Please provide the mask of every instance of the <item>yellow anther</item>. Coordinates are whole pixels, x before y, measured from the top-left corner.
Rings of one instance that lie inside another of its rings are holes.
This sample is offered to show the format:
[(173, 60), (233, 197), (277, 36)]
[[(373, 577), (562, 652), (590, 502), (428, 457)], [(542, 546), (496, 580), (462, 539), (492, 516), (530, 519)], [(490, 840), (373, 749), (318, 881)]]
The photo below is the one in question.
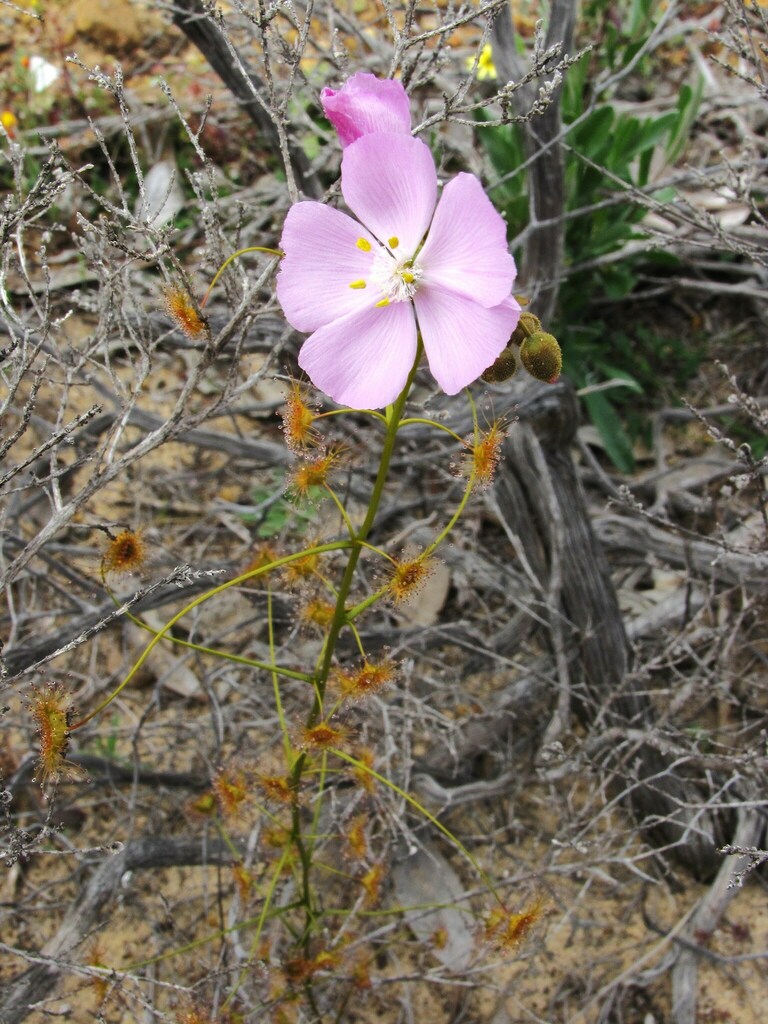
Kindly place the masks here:
[(375, 304), (375, 308), (381, 308), (385, 307), (389, 305), (389, 299), (385, 297), (381, 300)]
[(388, 245), (390, 249), (396, 249), (399, 245), (399, 239), (397, 236), (393, 236), (388, 239)]
[(350, 283), (349, 287), (353, 289), (364, 289), (366, 286), (366, 280), (360, 279)]
[(357, 240), (356, 244), (359, 249), (365, 252), (371, 251), (372, 247), (371, 243), (366, 239), (361, 237)]
[(415, 279), (415, 275), (408, 271), (402, 271), (400, 276), (403, 281), (407, 284), (411, 284)]

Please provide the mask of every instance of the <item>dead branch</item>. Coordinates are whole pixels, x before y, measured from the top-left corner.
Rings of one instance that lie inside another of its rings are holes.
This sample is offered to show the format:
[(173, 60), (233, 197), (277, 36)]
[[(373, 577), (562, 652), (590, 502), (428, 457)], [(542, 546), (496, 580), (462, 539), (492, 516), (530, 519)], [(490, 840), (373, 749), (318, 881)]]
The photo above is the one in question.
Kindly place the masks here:
[[(672, 971), (672, 1017), (674, 1024), (695, 1024), (697, 1017), (697, 992), (698, 966), (701, 955), (695, 947), (704, 945), (716, 930), (728, 906), (739, 891), (739, 887), (733, 883), (745, 861), (744, 856), (730, 855), (725, 858), (708, 892), (690, 916), (685, 931), (689, 944), (679, 946), (675, 965)], [(738, 820), (733, 841), (734, 846), (749, 846), (755, 843), (764, 832), (765, 821), (756, 810), (742, 809), (738, 813)]]
[(280, 120), (269, 101), (267, 84), (252, 70), (228, 37), (220, 12), (218, 17), (199, 0), (173, 0), (173, 21), (200, 51), (263, 135), (266, 144), (274, 154), (283, 160), (290, 182), (295, 174), (298, 187), (308, 196), (318, 199), (322, 192), (303, 150), (295, 139), (286, 137), (285, 122)]
[[(527, 401), (520, 406), (520, 423), (511, 431), (497, 478), (496, 497), (501, 511), (543, 589), (547, 588), (558, 529), (564, 531), (558, 616), (567, 625), (578, 671), (573, 686), (572, 703), (582, 721), (592, 728), (627, 727), (653, 729), (654, 713), (641, 681), (629, 675), (630, 653), (603, 549), (593, 531), (568, 448), (576, 428), (575, 402), (564, 386), (552, 391), (526, 381), (517, 384), (514, 391), (527, 390)], [(706, 795), (672, 771), (672, 758), (653, 745), (641, 742), (607, 750), (601, 763), (613, 785), (623, 790), (639, 821), (697, 875), (709, 876), (720, 865), (716, 850), (728, 833), (728, 823), (706, 809)], [(545, 450), (548, 479), (545, 487), (535, 456), (539, 444)], [(557, 527), (552, 524), (552, 504), (545, 495), (550, 487), (557, 497)], [(541, 391), (543, 402), (537, 417), (535, 396)]]
[(764, 589), (768, 568), (768, 556), (760, 551), (746, 552), (728, 548), (726, 539), (720, 542), (676, 536), (668, 529), (663, 529), (641, 518), (629, 518), (625, 516), (607, 515), (597, 519), (594, 524), (597, 537), (608, 550), (624, 550), (646, 555), (650, 554), (669, 564), (690, 569), (695, 576), (754, 589)]
[[(522, 285), (531, 296), (536, 313), (545, 325), (551, 321), (555, 306), (563, 256), (565, 224), (563, 217), (565, 205), (564, 154), (560, 141), (562, 130), (559, 89), (559, 80), (552, 79), (552, 86), (538, 116), (526, 121), (523, 126), (526, 151), (529, 158), (529, 206), (531, 226), (526, 238)], [(492, 31), (494, 60), (502, 78), (510, 82), (519, 79), (523, 73), (518, 59), (511, 10), (501, 11), (494, 21)], [(575, 0), (556, 0), (552, 2), (544, 48), (560, 45), (560, 52), (567, 53), (572, 47), (576, 16)], [(515, 98), (527, 111), (534, 98), (529, 86)]]
[(203, 840), (192, 839), (145, 838), (130, 841), (115, 852), (104, 850), (107, 857), (94, 872), (66, 914), (55, 935), (45, 945), (39, 955), (45, 959), (10, 979), (0, 997), (0, 1024), (19, 1024), (34, 1010), (39, 1009), (54, 990), (66, 968), (66, 961), (93, 929), (102, 923), (104, 913), (120, 889), (122, 879), (130, 872), (178, 866), (214, 866), (236, 863), (238, 856), (237, 839), (233, 850), (232, 839), (227, 843), (217, 839)]

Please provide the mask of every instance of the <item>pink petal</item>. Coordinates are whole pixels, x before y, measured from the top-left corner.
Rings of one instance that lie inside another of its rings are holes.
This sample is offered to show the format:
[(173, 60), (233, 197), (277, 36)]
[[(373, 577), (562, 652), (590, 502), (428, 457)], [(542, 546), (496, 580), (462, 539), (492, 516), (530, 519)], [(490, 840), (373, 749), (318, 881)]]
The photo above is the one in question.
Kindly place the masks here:
[(416, 326), (411, 303), (402, 302), (351, 314), (319, 329), (305, 342), (299, 354), (299, 364), (308, 375), (313, 384), (340, 404), (358, 408), (381, 408), (393, 402), (402, 391), (414, 361), (416, 352)]
[(437, 191), (437, 177), (433, 158), (428, 147), (420, 140), (401, 134), (377, 133), (363, 136), (346, 149), (342, 161), (342, 191), (347, 204), (356, 216), (386, 245), (395, 237), (404, 255), (413, 255), (429, 225), (435, 206)]
[(510, 293), (516, 274), (515, 262), (508, 249), (505, 223), (484, 192), (481, 183), (474, 175), (460, 173), (443, 188), (426, 241), (417, 261), (424, 273), (424, 284), (435, 283), (471, 298), (484, 307), (496, 306)]
[(476, 380), (495, 360), (505, 347), (519, 319), (520, 307), (511, 296), (490, 309), (455, 292), (436, 286), (420, 288), (414, 299), (419, 327), (421, 331), (430, 370), (440, 386), (447, 394), (452, 395)]
[[(287, 319), (297, 330), (309, 332), (354, 311), (371, 306), (381, 297), (370, 288), (364, 289), (351, 288), (349, 284), (367, 278), (378, 245), (374, 238), (349, 216), (317, 202), (300, 202), (290, 208), (285, 221), (280, 246), (285, 254), (277, 278), (277, 295)], [(373, 246), (369, 252), (363, 251), (355, 244), (362, 236)]]
[(393, 80), (379, 80), (373, 74), (357, 73), (348, 80), (339, 92), (326, 87), (321, 93), (321, 100), (325, 114), (337, 130), (341, 144), (345, 147), (363, 135), (375, 132), (398, 132), (410, 134), (411, 121), (408, 97), (401, 83)]

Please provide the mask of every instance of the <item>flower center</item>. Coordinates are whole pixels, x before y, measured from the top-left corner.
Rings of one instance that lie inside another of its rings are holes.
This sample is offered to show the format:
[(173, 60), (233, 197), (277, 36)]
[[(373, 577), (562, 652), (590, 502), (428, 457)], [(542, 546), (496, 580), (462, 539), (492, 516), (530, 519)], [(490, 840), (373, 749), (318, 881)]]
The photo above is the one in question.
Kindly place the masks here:
[[(383, 296), (376, 306), (384, 307), (393, 302), (411, 301), (417, 290), (423, 271), (417, 266), (415, 258), (402, 252), (398, 238), (393, 236), (386, 247), (382, 245), (376, 250), (367, 280), (361, 279), (350, 283), (349, 287), (356, 289), (366, 288), (369, 283)], [(367, 252), (373, 247), (362, 237), (357, 243), (357, 247)]]
[(376, 254), (369, 277), (370, 283), (382, 293), (382, 305), (394, 302), (410, 301), (416, 293), (422, 273), (411, 257), (400, 256), (382, 247)]

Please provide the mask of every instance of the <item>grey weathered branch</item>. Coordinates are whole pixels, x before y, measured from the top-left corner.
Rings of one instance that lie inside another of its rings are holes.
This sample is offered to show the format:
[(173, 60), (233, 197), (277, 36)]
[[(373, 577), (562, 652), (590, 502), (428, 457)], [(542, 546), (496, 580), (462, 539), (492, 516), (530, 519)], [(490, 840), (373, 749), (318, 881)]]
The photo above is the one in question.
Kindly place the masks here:
[[(653, 729), (656, 716), (643, 682), (629, 672), (631, 656), (604, 552), (594, 532), (569, 449), (577, 424), (575, 396), (564, 382), (553, 387), (515, 379), (511, 397), (518, 397), (519, 422), (511, 430), (497, 475), (496, 494), (499, 509), (540, 586), (549, 629), (568, 630), (569, 650), (575, 652), (571, 700), (575, 713), (590, 729)], [(649, 836), (700, 877), (710, 877), (721, 865), (717, 849), (730, 836), (729, 812), (716, 812), (707, 807), (708, 787), (684, 776), (674, 756), (643, 739), (607, 746), (594, 760), (612, 781), (612, 788), (626, 799)], [(552, 595), (549, 585), (555, 555), (559, 561), (559, 595)], [(549, 693), (549, 716), (553, 715), (556, 693)], [(539, 743), (543, 739), (546, 722), (539, 719)], [(545, 452), (544, 473), (537, 452)], [(555, 494), (555, 524), (551, 494)]]
[[(540, 114), (528, 120), (522, 126), (526, 155), (532, 159), (528, 172), (530, 229), (526, 238), (520, 285), (532, 299), (534, 311), (546, 325), (550, 322), (555, 308), (564, 252), (565, 169), (563, 145), (560, 139), (562, 126), (559, 88), (547, 97), (547, 104)], [(501, 77), (507, 81), (519, 80), (524, 74), (516, 50), (514, 29), (510, 11), (502, 11), (494, 22), (492, 32), (494, 61)], [(547, 48), (561, 43), (564, 54), (572, 47), (576, 15), (575, 0), (552, 0), (545, 44)], [(536, 86), (529, 86), (513, 95), (521, 113), (530, 109), (535, 100)]]
[(216, 21), (214, 12), (206, 9), (201, 0), (174, 0), (173, 21), (200, 51), (262, 134), (266, 146), (280, 158), (288, 157), (287, 173), (293, 172), (298, 186), (308, 197), (319, 198), (321, 190), (305, 154), (297, 141), (281, 134), (269, 108), (266, 83), (254, 72), (228, 39)]
[[(740, 891), (735, 881), (743, 864), (747, 858), (737, 855), (725, 857), (709, 890), (696, 907), (687, 924), (686, 933), (694, 942), (680, 945), (676, 962), (672, 972), (672, 1024), (695, 1024), (697, 1018), (698, 966), (701, 955), (695, 947), (706, 942), (715, 931), (733, 897)], [(737, 846), (748, 846), (756, 842), (763, 833), (765, 825), (764, 821), (756, 811), (745, 809), (738, 812), (738, 822), (733, 842)]]
[(212, 585), (210, 575), (191, 580), (185, 578), (185, 567), (137, 592), (118, 605), (106, 599), (94, 610), (84, 613), (61, 630), (44, 638), (37, 643), (26, 643), (11, 647), (3, 654), (4, 671), (3, 684), (8, 684), (25, 672), (37, 669), (57, 657), (87, 642), (93, 637), (123, 618), (129, 609), (139, 615), (152, 609), (187, 598), (210, 589)]
[(673, 565), (687, 568), (700, 577), (751, 588), (764, 589), (768, 575), (768, 555), (760, 551), (750, 552), (728, 549), (724, 544), (704, 539), (676, 536), (669, 530), (660, 528), (641, 518), (611, 515), (598, 519), (595, 524), (597, 535), (604, 546), (610, 549), (623, 549), (634, 552), (654, 555)]

